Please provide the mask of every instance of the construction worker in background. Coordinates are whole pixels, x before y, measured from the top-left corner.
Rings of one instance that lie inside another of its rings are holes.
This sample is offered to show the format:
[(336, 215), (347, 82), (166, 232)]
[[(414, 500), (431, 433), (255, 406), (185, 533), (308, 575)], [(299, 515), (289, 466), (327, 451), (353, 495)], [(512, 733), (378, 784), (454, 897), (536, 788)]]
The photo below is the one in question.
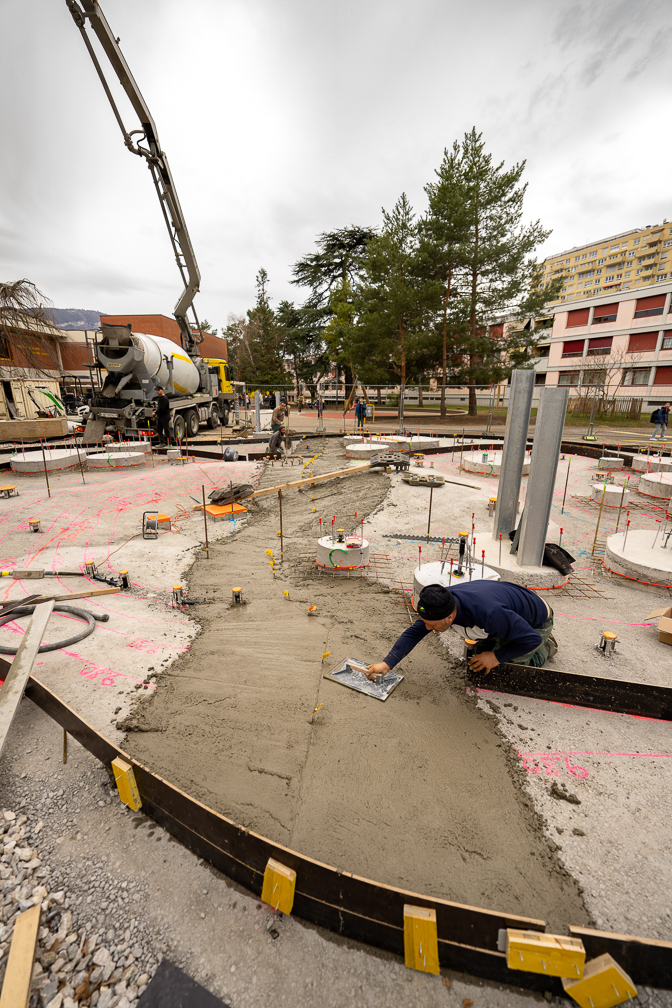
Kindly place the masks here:
[(450, 589), (438, 584), (429, 585), (420, 592), (417, 609), (420, 618), (400, 636), (384, 660), (368, 666), (367, 676), (374, 680), (396, 666), (430, 632), (441, 633), (451, 628), (462, 637), (476, 641), (476, 653), (469, 663), (472, 670), (486, 674), (502, 662), (540, 667), (557, 652), (557, 643), (552, 635), (553, 613), (549, 606), (531, 590), (513, 583), (478, 580), (458, 585)]
[(268, 447), (268, 452), (271, 457), (275, 456), (280, 457), (284, 454), (284, 449), (285, 427), (281, 426), (270, 436)]
[(271, 431), (274, 432), (278, 431), (284, 423), (286, 416), (288, 413), (288, 408), (285, 404), (282, 403), (274, 408), (271, 420)]
[(357, 400), (355, 407), (355, 413), (357, 420), (357, 428), (364, 428), (366, 416), (366, 406), (363, 400), (361, 398)]
[(156, 386), (157, 399), (154, 414), (159, 436), (159, 447), (169, 444), (171, 440), (170, 433), (170, 403), (162, 386)]

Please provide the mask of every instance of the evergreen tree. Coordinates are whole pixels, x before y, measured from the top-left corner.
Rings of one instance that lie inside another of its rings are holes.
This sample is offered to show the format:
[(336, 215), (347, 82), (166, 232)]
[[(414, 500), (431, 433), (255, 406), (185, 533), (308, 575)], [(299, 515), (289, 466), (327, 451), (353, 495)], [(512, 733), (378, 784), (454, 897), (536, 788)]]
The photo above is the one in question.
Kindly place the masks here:
[(352, 361), (361, 369), (361, 377), (366, 381), (377, 384), (385, 382), (392, 373), (403, 386), (426, 365), (426, 353), (432, 342), (431, 321), (439, 306), (440, 287), (437, 282), (422, 275), (418, 253), (418, 225), (413, 211), (404, 193), (390, 213), (383, 211), (383, 227), (380, 235), (369, 243), (363, 265), (363, 276), (356, 299), (357, 321), (351, 332)]
[(324, 311), (324, 318), (332, 317), (327, 327), (326, 336), (332, 360), (338, 367), (345, 380), (346, 390), (354, 387), (354, 376), (349, 345), (350, 324), (345, 324), (346, 316), (352, 321), (351, 296), (357, 288), (368, 243), (377, 235), (375, 229), (353, 225), (330, 232), (322, 233), (316, 241), (318, 251), (305, 256), (294, 264), (292, 283), (310, 289), (310, 294), (305, 303), (305, 307)]
[(532, 329), (503, 324), (503, 320), (536, 315), (555, 294), (555, 289), (533, 290), (540, 272), (532, 252), (550, 233), (537, 221), (527, 226), (522, 225), (523, 201), (527, 185), (519, 185), (525, 166), (524, 161), (507, 170), (502, 163), (494, 165), (479, 134), (473, 129), (446, 154), (438, 174), (439, 181), (427, 187), (430, 204), (422, 229), (424, 262), (430, 274), (442, 275), (445, 299), (438, 322), (446, 334), (446, 355), (451, 357), (451, 380), (469, 386), (469, 414), (477, 413), (476, 385), (488, 385), (507, 379), (513, 366), (520, 367), (530, 362), (535, 341)]
[(238, 362), (242, 379), (252, 386), (268, 388), (279, 387), (287, 383), (288, 376), (284, 366), (281, 342), (281, 331), (277, 324), (274, 311), (271, 307), (267, 291), (268, 276), (263, 267), (256, 276), (257, 295), (255, 307), (247, 312), (248, 319), (244, 339), (239, 350)]
[(317, 382), (328, 369), (330, 360), (324, 337), (324, 322), (325, 309), (298, 307), (287, 301), (281, 301), (275, 315), (276, 323), (279, 330), (284, 354), (293, 372), (298, 394), (304, 385), (309, 387), (314, 398), (317, 394)]

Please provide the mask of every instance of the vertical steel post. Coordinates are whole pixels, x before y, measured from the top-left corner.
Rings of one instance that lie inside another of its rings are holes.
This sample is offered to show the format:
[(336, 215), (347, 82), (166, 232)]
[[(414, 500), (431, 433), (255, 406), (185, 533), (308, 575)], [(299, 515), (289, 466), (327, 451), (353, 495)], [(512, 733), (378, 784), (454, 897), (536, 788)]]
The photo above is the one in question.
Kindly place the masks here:
[(254, 396), (255, 414), (255, 432), (259, 433), (261, 430), (261, 422), (260, 418), (261, 404), (261, 398), (259, 390), (255, 390)]
[(506, 537), (516, 524), (519, 493), (527, 443), (527, 439), (535, 377), (534, 371), (522, 370), (514, 370), (512, 373), (500, 475), (493, 531), (493, 538), (497, 541), (500, 534)]
[(566, 417), (568, 387), (547, 387), (540, 390), (540, 401), (533, 444), (525, 507), (521, 521), (517, 560), (518, 566), (542, 566), (543, 556), (562, 441), (563, 430)]

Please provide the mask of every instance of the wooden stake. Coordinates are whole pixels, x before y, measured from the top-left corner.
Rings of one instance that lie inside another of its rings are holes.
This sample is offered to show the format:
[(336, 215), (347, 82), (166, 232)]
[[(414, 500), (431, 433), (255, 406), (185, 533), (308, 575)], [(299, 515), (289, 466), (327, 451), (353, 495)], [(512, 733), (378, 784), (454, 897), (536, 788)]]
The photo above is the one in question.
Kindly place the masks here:
[(44, 472), (45, 476), (46, 484), (48, 492), (48, 496), (51, 497), (50, 488), (47, 469), (46, 462), (46, 457), (43, 442), (41, 438), (40, 441), (43, 457)]
[(603, 492), (600, 505), (593, 544), (591, 552), (591, 556), (594, 555), (598, 531), (599, 529), (602, 511), (606, 492), (606, 488), (607, 484), (605, 483), (603, 487)]
[(432, 506), (433, 484), (430, 488), (429, 508), (428, 515), (428, 521), (426, 542), (429, 543), (430, 534), (431, 516)]
[(566, 496), (569, 475), (571, 463), (571, 454), (568, 458), (568, 466), (567, 470), (565, 486), (563, 495), (563, 499), (561, 511), (561, 514), (564, 513), (565, 500)]
[[(207, 527), (207, 518), (206, 507), (205, 488), (203, 484), (202, 486), (203, 513), (204, 517), (205, 540), (206, 554), (206, 558), (210, 559), (209, 558), (209, 547)], [(233, 516), (233, 509), (232, 514)]]
[(284, 555), (284, 547), (283, 526), (282, 503), (282, 490), (280, 487), (278, 490), (279, 511), (280, 523), (280, 534), (281, 556), (281, 562)]

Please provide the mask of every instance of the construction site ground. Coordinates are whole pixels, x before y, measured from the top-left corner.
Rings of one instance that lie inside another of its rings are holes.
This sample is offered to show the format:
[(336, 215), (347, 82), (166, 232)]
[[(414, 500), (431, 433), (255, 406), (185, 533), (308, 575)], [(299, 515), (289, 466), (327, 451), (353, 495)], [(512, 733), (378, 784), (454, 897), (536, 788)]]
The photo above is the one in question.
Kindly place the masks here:
[[(566, 705), (466, 689), (457, 639), (450, 633), (424, 641), (398, 668), (406, 678), (384, 705), (322, 678), (346, 657), (380, 660), (409, 621), (408, 591), (428, 521), (428, 487), (410, 487), (394, 474), (367, 472), (283, 494), (284, 557), (280, 558), (278, 495), (259, 498), (244, 518), (208, 525), (210, 548), (206, 556), (202, 513), (191, 510), (202, 491), (234, 481), (270, 486), (347, 467), (339, 440), (310, 442), (311, 455), (292, 465), (198, 461), (182, 466), (154, 458), (137, 471), (52, 473), (50, 499), (42, 477), (15, 477), (21, 496), (0, 502), (3, 542), (0, 567), (81, 570), (92, 559), (104, 575), (129, 570), (130, 591), (74, 604), (111, 615), (77, 646), (39, 656), (35, 674), (94, 726), (160, 774), (219, 811), (305, 854), (382, 882), (483, 907), (544, 918), (552, 929), (588, 923), (607, 930), (669, 940), (671, 759), (669, 724)], [(141, 937), (153, 963), (165, 953), (233, 1008), (255, 1008), (271, 1001), (296, 1005), (457, 1005), (469, 997), (476, 1005), (526, 1005), (537, 996), (449, 973), (434, 977), (407, 970), (399, 959), (336, 937), (293, 918), (271, 916), (258, 901), (181, 847), (144, 815), (125, 810), (111, 790), (109, 772), (71, 740), (68, 764), (62, 765), (62, 731), (25, 699), (0, 768), (3, 806), (43, 819), (40, 841), (50, 870), (64, 879), (74, 915), (103, 931), (122, 928)], [(596, 461), (573, 455), (564, 514), (560, 514), (568, 460), (560, 461), (549, 535), (578, 558), (565, 587), (538, 591), (555, 610), (558, 669), (669, 685), (670, 651), (647, 614), (670, 601), (670, 588), (639, 587), (608, 574), (600, 561), (605, 536), (615, 528), (616, 514), (604, 511), (596, 538), (597, 505), (588, 502)], [(486, 506), (498, 479), (459, 471), (460, 454), (433, 456), (434, 471), (479, 486), (434, 489), (430, 535), (453, 537), (474, 522), (478, 549), (492, 567), (500, 563)], [(313, 560), (320, 519), (330, 528), (333, 515), (347, 532), (363, 523), (375, 559), (365, 577), (319, 574)], [(82, 591), (86, 577), (0, 582), (2, 601), (43, 589)], [(655, 529), (661, 503), (633, 494), (632, 527)], [(143, 510), (170, 514), (174, 529), (148, 541), (139, 535)], [(618, 633), (617, 653), (611, 660), (594, 649), (604, 628)], [(179, 581), (198, 604), (181, 609), (171, 607), (172, 586)], [(110, 925), (115, 878), (141, 896), (115, 902), (118, 920)], [(54, 615), (47, 639), (68, 636), (74, 623)], [(641, 1003), (672, 1005), (672, 993), (640, 993)], [(18, 641), (27, 621), (19, 619), (2, 630), (3, 640)], [(424, 543), (424, 561), (439, 557), (440, 544)], [(233, 586), (243, 587), (245, 606), (231, 606)], [(41, 517), (42, 533), (28, 532), (28, 518)], [(515, 575), (515, 562), (504, 556), (501, 566)]]

